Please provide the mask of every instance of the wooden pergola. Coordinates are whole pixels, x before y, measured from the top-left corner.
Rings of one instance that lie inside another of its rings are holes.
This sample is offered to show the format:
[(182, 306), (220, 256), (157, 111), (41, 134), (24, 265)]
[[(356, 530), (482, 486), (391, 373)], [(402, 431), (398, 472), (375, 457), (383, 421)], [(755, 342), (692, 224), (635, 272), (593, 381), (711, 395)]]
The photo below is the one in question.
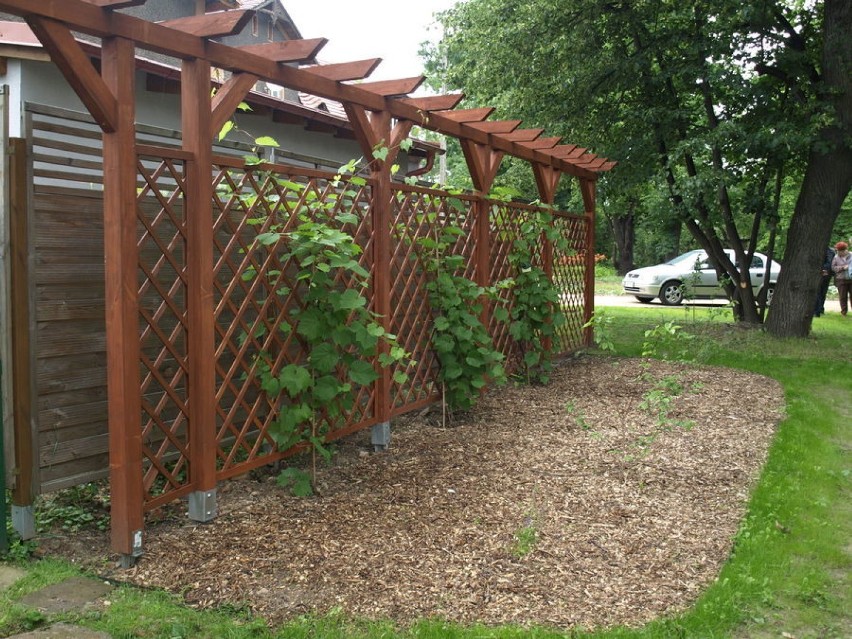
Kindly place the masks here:
[[(414, 125), (459, 139), (486, 219), (488, 205), (483, 198), (491, 188), (503, 157), (509, 155), (530, 162), (542, 202), (552, 204), (562, 174), (578, 178), (587, 218), (585, 252), (587, 280), (584, 292), (586, 309), (593, 308), (594, 225), (596, 180), (616, 164), (536, 128), (521, 129), (521, 120), (489, 120), (494, 108), (459, 109), (463, 94), (409, 97), (425, 80), (424, 76), (384, 81), (364, 81), (381, 61), (376, 59), (333, 64), (297, 66), (314, 60), (326, 39), (296, 40), (241, 47), (226, 46), (212, 39), (239, 32), (252, 16), (250, 11), (234, 10), (154, 24), (114, 10), (144, 4), (144, 0), (0, 0), (0, 8), (24, 18), (103, 132), (105, 285), (113, 549), (130, 558), (141, 553), (142, 510), (138, 487), (141, 483), (139, 410), (140, 400), (136, 215), (138, 148), (136, 134), (134, 70), (137, 49), (168, 55), (181, 60), (182, 156), (185, 160), (185, 214), (188, 238), (186, 252), (188, 332), (188, 403), (193, 409), (189, 430), (193, 456), (190, 516), (203, 521), (215, 514), (216, 450), (208, 425), (215, 422), (214, 323), (213, 231), (211, 225), (213, 138), (259, 79), (342, 103), (366, 158), (380, 143), (390, 148), (387, 157), (370, 162), (372, 188), (371, 212), (374, 229), (387, 224), (392, 185), (391, 166)], [(102, 39), (100, 70), (71, 32), (81, 32)], [(375, 276), (389, 272), (387, 247), (379, 235), (373, 245)], [(229, 71), (232, 77), (211, 97), (211, 68)], [(389, 295), (377, 292), (373, 309), (384, 318), (391, 314)], [(15, 487), (15, 500), (27, 500), (30, 489), (26, 476), (20, 476)], [(388, 395), (391, 382), (389, 369), (377, 380), (377, 396)], [(477, 280), (487, 282), (489, 265), (481, 257), (476, 265)], [(488, 225), (478, 224), (478, 231), (487, 243)], [(376, 420), (389, 422), (388, 407)], [(16, 440), (16, 447), (25, 447), (28, 442)]]

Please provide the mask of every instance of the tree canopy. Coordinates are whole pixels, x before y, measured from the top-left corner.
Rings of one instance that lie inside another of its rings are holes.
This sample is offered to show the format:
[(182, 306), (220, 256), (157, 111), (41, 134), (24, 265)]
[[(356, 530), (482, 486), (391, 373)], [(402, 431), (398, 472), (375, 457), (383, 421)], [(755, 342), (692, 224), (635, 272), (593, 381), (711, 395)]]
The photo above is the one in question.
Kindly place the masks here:
[[(792, 297), (814, 300), (819, 258), (852, 183), (849, 100), (852, 71), (848, 33), (852, 31), (852, 10), (848, 1), (764, 0), (754, 3), (725, 0), (678, 2), (671, 0), (469, 0), (440, 15), (446, 35), (427, 55), (429, 74), (447, 88), (461, 88), (471, 100), (523, 118), (526, 126), (541, 126), (571, 142), (594, 143), (593, 152), (620, 161), (615, 170), (601, 180), (599, 203), (612, 222), (623, 270), (632, 264), (632, 230), (636, 219), (650, 219), (662, 252), (678, 250), (680, 228), (686, 228), (699, 246), (708, 251), (726, 285), (739, 320), (761, 322), (763, 306), (739, 280), (754, 251), (785, 253), (781, 288), (789, 265), (813, 270), (795, 283), (787, 277)], [(820, 158), (827, 162), (817, 170), (816, 204), (805, 206), (800, 195), (795, 215), (781, 204), (792, 199), (785, 186), (807, 194), (807, 182)], [(733, 263), (724, 254), (725, 246), (736, 250)], [(791, 332), (809, 330), (810, 317)]]

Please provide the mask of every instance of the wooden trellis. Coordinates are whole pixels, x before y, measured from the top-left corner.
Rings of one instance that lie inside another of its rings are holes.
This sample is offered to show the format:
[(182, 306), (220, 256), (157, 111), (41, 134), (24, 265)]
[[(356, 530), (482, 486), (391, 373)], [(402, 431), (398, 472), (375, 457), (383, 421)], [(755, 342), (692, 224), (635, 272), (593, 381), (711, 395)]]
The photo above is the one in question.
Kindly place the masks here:
[[(505, 154), (530, 161), (542, 201), (552, 203), (560, 177), (565, 173), (578, 178), (586, 210), (580, 215), (556, 214), (554, 224), (585, 261), (580, 271), (555, 267), (564, 259), (543, 239), (534, 258), (560, 284), (569, 321), (561, 330), (555, 350), (570, 351), (591, 337), (584, 325), (593, 308), (595, 186), (598, 175), (615, 164), (535, 129), (519, 129), (520, 121), (489, 121), (492, 108), (456, 109), (463, 95), (408, 97), (425, 78), (347, 84), (370, 74), (378, 60), (328, 65), (292, 66), (312, 59), (325, 41), (290, 41), (235, 49), (209, 39), (238, 31), (252, 13), (234, 10), (157, 25), (114, 11), (145, 0), (0, 0), (0, 9), (23, 16), (103, 131), (105, 285), (109, 438), (113, 549), (128, 558), (141, 553), (144, 511), (184, 495), (190, 500), (190, 517), (203, 521), (215, 516), (215, 482), (280, 458), (266, 430), (275, 408), (257, 387), (255, 357), (258, 351), (278, 353), (279, 362), (304, 356), (297, 343), (273, 330), (299, 302), (297, 285), (287, 299), (270, 293), (288, 283), (288, 265), (279, 263), (276, 251), (260, 251), (253, 239), (262, 230), (245, 222), (257, 214), (235, 192), (267, 193), (277, 187), (276, 206), (259, 217), (287, 225), (307, 192), (326, 200), (332, 188), (329, 174), (285, 167), (264, 167), (304, 188), (294, 192), (261, 182), (271, 176), (212, 153), (212, 138), (258, 79), (341, 102), (366, 158), (378, 144), (389, 147), (388, 157), (371, 161), (369, 181), (348, 205), (358, 210), (360, 225), (350, 230), (365, 250), (361, 262), (371, 275), (370, 303), (388, 331), (395, 333), (419, 363), (405, 384), (394, 382), (392, 369), (383, 369), (376, 383), (358, 390), (354, 409), (329, 434), (336, 438), (436, 400), (435, 359), (428, 346), (430, 314), (414, 247), (419, 236), (435, 231), (422, 220), (454, 218), (466, 232), (455, 249), (468, 258), (468, 276), (484, 286), (510, 275), (506, 238), (534, 208), (491, 201), (486, 197)], [(449, 209), (446, 194), (392, 183), (390, 167), (414, 124), (459, 138), (477, 192), (460, 198), (465, 210)], [(181, 59), (182, 149), (139, 145), (136, 134), (134, 70), (137, 48)], [(486, 308), (482, 316), (499, 348), (513, 361), (515, 347), (504, 325), (494, 321)], [(72, 30), (102, 38), (99, 71), (72, 34)], [(232, 72), (231, 78), (211, 97), (211, 68)], [(17, 482), (14, 503), (29, 503), (28, 482)], [(259, 276), (244, 279), (248, 268)]]

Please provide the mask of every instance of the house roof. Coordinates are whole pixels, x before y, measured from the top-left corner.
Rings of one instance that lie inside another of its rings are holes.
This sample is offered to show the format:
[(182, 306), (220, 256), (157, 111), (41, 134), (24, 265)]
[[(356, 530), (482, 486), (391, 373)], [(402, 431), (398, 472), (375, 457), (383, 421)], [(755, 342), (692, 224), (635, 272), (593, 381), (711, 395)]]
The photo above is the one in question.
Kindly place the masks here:
[[(250, 104), (261, 105), (291, 117), (303, 118), (308, 126), (319, 126), (335, 132), (339, 137), (351, 137), (351, 127), (342, 105), (338, 102), (306, 93), (298, 92), (299, 102), (280, 98), (262, 92), (251, 91), (244, 101)], [(0, 57), (45, 60), (50, 60), (41, 43), (26, 23), (18, 22), (0, 21)], [(137, 67), (173, 85), (180, 82), (180, 68), (137, 55)], [(414, 139), (413, 155), (425, 152), (434, 152), (439, 149), (438, 145), (422, 140)], [(82, 48), (89, 54), (95, 57), (100, 57), (100, 48), (90, 41), (78, 40)], [(242, 0), (246, 2), (276, 1), (274, 0)]]

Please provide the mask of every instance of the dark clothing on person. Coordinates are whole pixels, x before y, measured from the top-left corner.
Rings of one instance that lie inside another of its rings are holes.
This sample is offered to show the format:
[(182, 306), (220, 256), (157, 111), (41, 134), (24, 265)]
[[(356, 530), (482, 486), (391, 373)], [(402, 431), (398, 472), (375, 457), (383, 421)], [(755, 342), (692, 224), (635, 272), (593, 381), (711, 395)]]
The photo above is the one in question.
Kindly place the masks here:
[(821, 268), (821, 276), (818, 287), (816, 304), (815, 305), (814, 316), (818, 317), (825, 313), (824, 307), (828, 289), (832, 279), (832, 261), (835, 255), (835, 251), (830, 247), (827, 247), (825, 254), (824, 262)]

